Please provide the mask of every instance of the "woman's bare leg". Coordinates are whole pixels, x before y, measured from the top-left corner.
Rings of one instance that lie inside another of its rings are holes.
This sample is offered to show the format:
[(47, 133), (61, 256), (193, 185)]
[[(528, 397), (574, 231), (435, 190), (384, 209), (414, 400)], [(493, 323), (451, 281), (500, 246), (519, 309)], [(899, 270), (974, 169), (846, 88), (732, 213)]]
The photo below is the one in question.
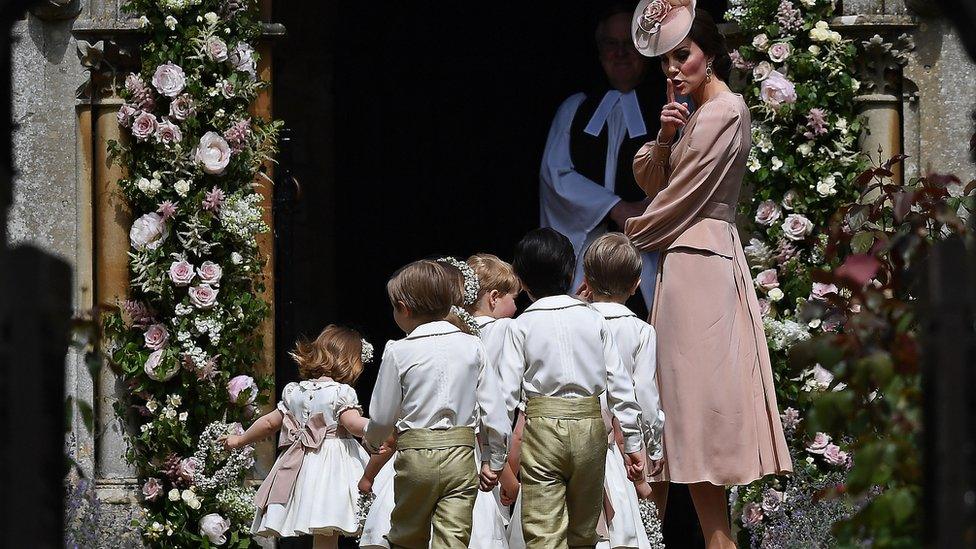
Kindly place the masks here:
[(663, 524), (666, 508), (668, 496), (669, 484), (668, 482), (651, 482), (652, 493), (650, 499), (655, 505), (658, 511), (659, 517)]
[(734, 549), (736, 545), (732, 538), (728, 514), (728, 505), (725, 487), (706, 483), (689, 484), (689, 489), (701, 526), (707, 549)]
[(313, 538), (313, 549), (337, 549), (339, 536), (337, 535), (328, 536), (320, 535), (315, 535)]

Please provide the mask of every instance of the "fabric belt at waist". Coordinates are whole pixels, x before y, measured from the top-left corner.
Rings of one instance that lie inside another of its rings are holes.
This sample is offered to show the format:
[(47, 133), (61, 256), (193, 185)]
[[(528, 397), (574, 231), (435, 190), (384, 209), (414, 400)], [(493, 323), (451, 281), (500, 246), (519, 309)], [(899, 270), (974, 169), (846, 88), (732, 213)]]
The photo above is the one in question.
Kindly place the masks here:
[(600, 398), (596, 396), (570, 398), (538, 396), (530, 398), (527, 403), (526, 412), (526, 418), (581, 419), (602, 419)]
[(469, 447), (474, 448), (475, 442), (475, 435), (473, 427), (455, 427), (447, 429), (410, 429), (401, 433), (397, 438), (397, 449), (438, 449), (456, 447)]
[(735, 223), (735, 210), (731, 205), (720, 202), (707, 202), (698, 215), (699, 218), (710, 218), (725, 221), (731, 223)]

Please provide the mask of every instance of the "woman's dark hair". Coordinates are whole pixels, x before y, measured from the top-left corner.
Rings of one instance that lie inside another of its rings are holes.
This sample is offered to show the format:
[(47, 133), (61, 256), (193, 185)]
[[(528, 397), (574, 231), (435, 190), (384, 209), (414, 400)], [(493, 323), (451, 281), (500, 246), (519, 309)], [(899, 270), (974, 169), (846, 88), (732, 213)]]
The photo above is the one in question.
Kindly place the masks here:
[(569, 291), (575, 269), (576, 259), (573, 247), (567, 237), (550, 228), (541, 228), (529, 232), (517, 244), (512, 265), (515, 272), (522, 282), (525, 289), (536, 299), (549, 296), (565, 294)]
[(689, 36), (707, 56), (713, 57), (712, 70), (717, 77), (726, 82), (729, 80), (732, 64), (725, 38), (721, 33), (710, 14), (702, 9), (696, 9), (695, 18), (689, 33)]

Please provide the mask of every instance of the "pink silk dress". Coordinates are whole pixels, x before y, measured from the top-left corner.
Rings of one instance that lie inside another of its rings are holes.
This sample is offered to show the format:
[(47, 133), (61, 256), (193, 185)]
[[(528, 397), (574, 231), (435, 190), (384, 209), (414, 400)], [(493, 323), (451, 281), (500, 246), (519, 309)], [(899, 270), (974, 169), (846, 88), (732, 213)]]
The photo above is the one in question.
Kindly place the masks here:
[(682, 138), (670, 147), (648, 142), (634, 157), (635, 179), (652, 200), (644, 214), (627, 220), (625, 232), (642, 251), (662, 250), (653, 309), (650, 321), (657, 333), (658, 357), (657, 377), (665, 418), (664, 432), (665, 466), (662, 473), (650, 480), (688, 484), (706, 481), (716, 485), (743, 485), (767, 475), (791, 472), (792, 466), (776, 402), (770, 360), (756, 294), (733, 218), (751, 145), (750, 113), (740, 95), (724, 92), (704, 103), (689, 119)]

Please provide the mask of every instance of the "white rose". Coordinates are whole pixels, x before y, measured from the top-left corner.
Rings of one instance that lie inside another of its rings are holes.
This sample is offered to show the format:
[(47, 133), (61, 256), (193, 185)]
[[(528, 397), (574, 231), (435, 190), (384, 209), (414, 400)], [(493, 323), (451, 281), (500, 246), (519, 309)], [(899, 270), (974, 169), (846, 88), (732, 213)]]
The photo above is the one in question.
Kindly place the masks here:
[(773, 70), (772, 65), (766, 61), (762, 61), (756, 65), (753, 70), (753, 77), (755, 81), (759, 82), (765, 80)]
[(230, 522), (218, 514), (212, 513), (201, 518), (199, 522), (199, 534), (208, 538), (210, 542), (216, 545), (223, 545), (226, 541), (225, 533), (230, 529)]
[(824, 197), (832, 196), (837, 192), (835, 188), (835, 182), (832, 177), (828, 177), (828, 178), (822, 181), (818, 182), (816, 189), (819, 194)]
[(201, 284), (189, 289), (189, 295), (191, 304), (200, 309), (207, 309), (211, 308), (215, 305), (218, 291), (207, 284)]
[(787, 43), (779, 42), (781, 43), (776, 43), (770, 46), (768, 50), (768, 54), (772, 62), (781, 63), (790, 57), (792, 50), (791, 46)]
[(769, 46), (769, 41), (767, 35), (763, 33), (757, 35), (753, 38), (752, 45), (756, 48), (760, 50), (764, 50)]
[(773, 156), (771, 160), (771, 169), (775, 171), (778, 170), (783, 166), (783, 162), (777, 156)]
[(231, 261), (234, 265), (238, 265), (242, 263), (243, 261), (243, 257), (240, 253), (236, 252), (232, 252), (231, 255)]
[(159, 93), (165, 96), (172, 98), (177, 96), (183, 91), (186, 82), (184, 70), (179, 66), (171, 62), (167, 62), (157, 68), (152, 79), (152, 83)]
[(811, 155), (813, 151), (813, 146), (809, 141), (798, 146), (797, 150), (802, 156), (807, 157)]
[(780, 288), (773, 288), (767, 293), (767, 297), (772, 301), (777, 302), (783, 298), (785, 294)]
[(204, 14), (204, 19), (207, 23), (212, 25), (217, 23), (218, 19), (218, 17), (216, 13), (212, 12), (208, 12)]
[(811, 221), (801, 214), (794, 213), (787, 216), (782, 225), (782, 229), (785, 236), (789, 239), (795, 241), (799, 241), (804, 239), (813, 231), (813, 225)]
[(135, 221), (132, 226), (129, 234), (131, 246), (138, 251), (151, 250), (157, 249), (165, 240), (169, 234), (169, 228), (167, 224), (159, 214), (155, 213), (149, 213), (142, 216)]
[(144, 15), (140, 17), (139, 17), (137, 21), (137, 26), (140, 28), (145, 28), (149, 23), (149, 19)]
[(816, 56), (820, 54), (821, 49), (818, 45), (814, 44), (813, 44), (808, 47), (809, 54), (810, 53)]
[(221, 175), (224, 171), (229, 163), (231, 156), (231, 151), (227, 142), (217, 132), (209, 131), (201, 138), (195, 154), (195, 158), (196, 162), (202, 165), (204, 172), (213, 175)]
[(171, 501), (179, 501), (181, 496), (180, 491), (180, 490), (176, 488), (172, 488), (168, 493), (168, 499)]
[(144, 177), (142, 177), (137, 180), (136, 185), (138, 189), (150, 197), (154, 194), (150, 185), (150, 180)]
[(164, 20), (164, 24), (169, 30), (174, 31), (177, 25), (177, 21), (176, 18), (169, 14)]
[(174, 185), (174, 189), (179, 196), (184, 197), (187, 195), (190, 189), (190, 183), (187, 181), (182, 179), (177, 181)]

